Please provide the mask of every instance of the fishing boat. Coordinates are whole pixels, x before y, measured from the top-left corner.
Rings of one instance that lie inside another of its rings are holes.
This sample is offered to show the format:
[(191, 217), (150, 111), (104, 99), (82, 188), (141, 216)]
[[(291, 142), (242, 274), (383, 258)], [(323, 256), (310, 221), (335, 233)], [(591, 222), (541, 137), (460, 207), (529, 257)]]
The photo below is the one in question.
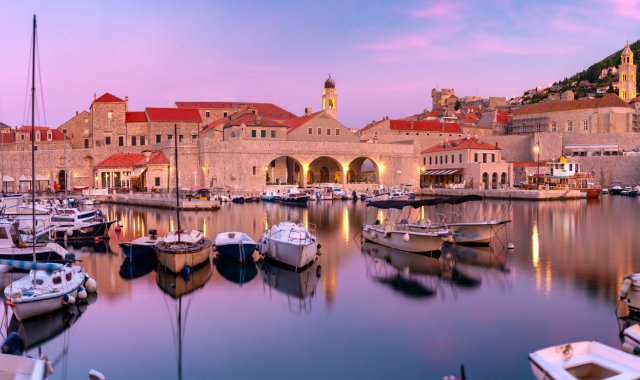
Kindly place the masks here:
[(620, 195), (623, 190), (623, 187), (621, 183), (619, 182), (613, 182), (612, 186), (609, 191), (610, 194), (613, 195)]
[(252, 261), (252, 255), (256, 249), (257, 243), (249, 236), (245, 233), (241, 232), (222, 232), (217, 235), (215, 239), (215, 248), (220, 256), (226, 259), (239, 262), (243, 262)]
[(585, 379), (635, 379), (640, 378), (640, 358), (594, 341), (583, 341), (554, 346), (542, 349), (530, 354), (529, 359), (532, 371), (536, 380)]
[(143, 257), (154, 256), (155, 251), (155, 247), (158, 243), (163, 241), (163, 237), (158, 237), (156, 229), (149, 229), (149, 235), (137, 238), (129, 242), (121, 242), (119, 245), (125, 256), (127, 258), (134, 260)]
[[(14, 221), (2, 220), (0, 223), (0, 259), (53, 262), (62, 262), (68, 251), (58, 244), (53, 242), (49, 242), (45, 235), (41, 236), (36, 235), (36, 244), (32, 243), (33, 236), (29, 236), (25, 233), (31, 230), (24, 231), (21, 227), (19, 221)], [(25, 242), (26, 238), (30, 240)]]
[(408, 200), (409, 198), (409, 193), (403, 188), (396, 187), (392, 187), (390, 190), (388, 198), (390, 200)]
[(108, 239), (110, 227), (116, 221), (108, 221), (100, 209), (85, 211), (81, 211), (75, 208), (50, 208), (51, 219), (51, 223), (55, 228), (55, 238), (58, 240), (83, 240)]
[(601, 193), (601, 188), (595, 176), (595, 172), (582, 172), (580, 169), (580, 164), (575, 162), (570, 162), (567, 157), (561, 156), (558, 161), (554, 161), (548, 162), (549, 170), (549, 174), (539, 175), (531, 173), (528, 178), (528, 183), (523, 185), (523, 188), (536, 189), (541, 186), (550, 190), (559, 189), (578, 190), (587, 198), (598, 198)]
[(297, 188), (290, 188), (286, 194), (280, 199), (280, 203), (285, 204), (293, 205), (306, 206), (309, 199), (309, 195), (304, 192), (302, 192)]
[(419, 253), (429, 252), (440, 250), (443, 240), (451, 235), (451, 231), (445, 226), (436, 226), (430, 228), (408, 223), (412, 209), (436, 204), (433, 199), (426, 200), (394, 200), (370, 201), (366, 207), (375, 210), (384, 210), (389, 213), (382, 222), (377, 218), (378, 212), (375, 213), (376, 217), (375, 222), (362, 225), (363, 238), (367, 241), (403, 251)]
[(316, 259), (319, 246), (317, 239), (312, 233), (303, 226), (294, 222), (285, 221), (274, 225), (268, 230), (264, 231), (260, 239), (259, 248), (260, 253), (268, 258), (289, 266), (296, 268), (304, 268)]
[[(180, 219), (179, 182), (178, 159), (178, 139), (174, 139), (175, 160), (176, 202), (177, 230), (167, 233), (161, 241), (155, 245), (155, 251), (159, 263), (174, 273), (188, 272), (195, 267), (208, 262), (212, 246), (211, 240), (205, 237), (201, 231), (193, 230), (182, 230)], [(175, 136), (177, 136), (177, 124), (174, 124), (174, 128)]]

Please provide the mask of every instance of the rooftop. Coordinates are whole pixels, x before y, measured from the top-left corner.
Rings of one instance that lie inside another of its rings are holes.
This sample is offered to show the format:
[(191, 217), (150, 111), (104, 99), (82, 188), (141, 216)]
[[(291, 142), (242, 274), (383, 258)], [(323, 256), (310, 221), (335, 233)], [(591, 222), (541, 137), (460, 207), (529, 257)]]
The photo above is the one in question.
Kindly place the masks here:
[(513, 116), (529, 115), (539, 113), (557, 112), (586, 109), (599, 108), (608, 108), (612, 107), (627, 108), (631, 108), (631, 106), (621, 99), (616, 94), (608, 93), (600, 98), (593, 98), (552, 102), (548, 102), (526, 105), (517, 110), (513, 111)]
[(194, 108), (151, 108), (147, 107), (145, 111), (148, 120), (159, 122), (165, 121), (176, 122), (191, 122), (202, 123), (202, 119), (198, 110)]
[(471, 149), (486, 150), (501, 150), (495, 145), (480, 141), (480, 140), (474, 137), (472, 138), (466, 138), (458, 139), (450, 141), (445, 141), (429, 148), (421, 152), (421, 154), (445, 151), (450, 151)]
[(158, 151), (156, 152), (152, 152), (148, 163), (146, 162), (144, 153), (122, 154), (114, 154), (108, 157), (96, 165), (96, 167), (130, 167), (157, 164), (167, 164), (169, 163), (163, 152)]
[(255, 109), (260, 116), (266, 116), (276, 120), (284, 120), (297, 117), (296, 115), (272, 103), (237, 102), (184, 102), (180, 101), (175, 103), (178, 108), (212, 109), (213, 110), (230, 110), (239, 111), (247, 109)]

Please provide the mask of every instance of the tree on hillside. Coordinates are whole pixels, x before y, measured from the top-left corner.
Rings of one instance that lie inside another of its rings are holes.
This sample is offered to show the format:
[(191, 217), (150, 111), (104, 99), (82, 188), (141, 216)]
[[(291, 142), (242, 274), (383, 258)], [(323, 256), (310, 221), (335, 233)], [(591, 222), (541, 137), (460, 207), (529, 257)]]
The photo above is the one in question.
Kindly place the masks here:
[(608, 88), (606, 92), (607, 93), (615, 93), (615, 91), (613, 87), (612, 83), (610, 83)]
[(460, 100), (456, 100), (454, 107), (454, 111), (455, 109), (456, 111), (460, 109), (461, 108), (461, 104)]

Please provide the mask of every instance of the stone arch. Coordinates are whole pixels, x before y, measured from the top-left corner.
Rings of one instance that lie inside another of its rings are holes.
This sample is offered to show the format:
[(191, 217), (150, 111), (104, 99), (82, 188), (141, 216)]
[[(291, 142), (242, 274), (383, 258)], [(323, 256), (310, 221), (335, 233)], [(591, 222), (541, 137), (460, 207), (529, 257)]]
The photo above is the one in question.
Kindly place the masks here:
[(348, 172), (352, 172), (352, 176), (347, 175), (347, 183), (379, 183), (379, 171), (378, 164), (373, 160), (371, 158), (362, 156), (354, 159), (349, 163), (348, 168)]
[(507, 173), (505, 172), (504, 171), (501, 175), (501, 179), (500, 181), (501, 185), (507, 185)]
[(487, 189), (489, 185), (489, 176), (487, 172), (485, 172), (482, 174), (482, 178), (483, 188), (486, 189)]
[[(319, 183), (341, 183), (344, 175), (343, 168), (339, 161), (332, 157), (326, 156), (320, 156), (311, 161), (308, 167), (308, 171), (313, 173), (313, 177), (319, 180)], [(325, 172), (325, 176), (323, 177), (321, 172)], [(322, 169), (326, 168), (326, 170)]]
[(67, 172), (66, 174), (65, 170), (60, 170), (57, 175), (56, 184), (57, 190), (65, 190), (67, 189), (68, 181), (69, 178)]
[(496, 172), (495, 171), (492, 175), (492, 189), (497, 189), (498, 187), (498, 173)]
[(268, 185), (301, 185), (303, 181), (303, 166), (300, 161), (291, 156), (283, 155), (270, 160), (268, 164), (265, 168), (265, 183)]

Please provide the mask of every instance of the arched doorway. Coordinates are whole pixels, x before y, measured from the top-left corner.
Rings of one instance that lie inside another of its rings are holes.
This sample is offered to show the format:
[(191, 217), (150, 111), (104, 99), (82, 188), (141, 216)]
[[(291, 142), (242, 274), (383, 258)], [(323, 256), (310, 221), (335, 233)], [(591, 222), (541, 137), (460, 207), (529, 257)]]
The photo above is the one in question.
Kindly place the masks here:
[(349, 163), (349, 168), (348, 173), (352, 173), (347, 175), (347, 183), (379, 183), (379, 171), (377, 163), (371, 159), (367, 157), (358, 157)]
[(65, 170), (60, 170), (58, 174), (57, 181), (57, 190), (59, 190), (63, 191), (67, 189), (68, 179)]
[(314, 178), (318, 178), (320, 183), (326, 183), (324, 184), (335, 183), (341, 183), (343, 174), (342, 171), (342, 167), (339, 162), (335, 159), (331, 157), (326, 156), (322, 156), (313, 160), (309, 165), (308, 171), (313, 173)]
[(498, 175), (495, 171), (492, 175), (492, 187), (493, 189), (497, 189), (498, 187)]
[(306, 181), (308, 184), (313, 183), (315, 182), (314, 173), (310, 171), (307, 171), (307, 181)]
[(292, 157), (288, 156), (280, 156), (270, 161), (270, 162), (267, 166), (265, 173), (265, 183), (268, 185), (298, 185), (302, 182), (303, 168), (299, 161)]
[(501, 175), (501, 182), (500, 180), (501, 185), (505, 186), (506, 184), (507, 186), (507, 173), (505, 172), (504, 171)]
[(487, 172), (485, 172), (484, 174), (483, 172), (482, 178), (483, 188), (486, 189), (488, 188), (489, 184), (489, 176)]

